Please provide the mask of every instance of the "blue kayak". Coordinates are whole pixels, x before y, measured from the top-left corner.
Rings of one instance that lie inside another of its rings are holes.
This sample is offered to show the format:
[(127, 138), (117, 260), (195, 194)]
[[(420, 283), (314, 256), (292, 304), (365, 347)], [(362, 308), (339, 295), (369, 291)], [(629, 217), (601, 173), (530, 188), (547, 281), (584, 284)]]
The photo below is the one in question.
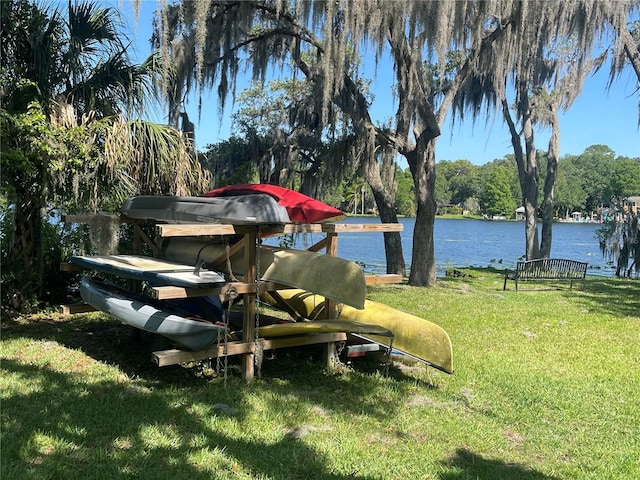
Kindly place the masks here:
[(81, 280), (80, 293), (82, 298), (87, 304), (116, 318), (126, 324), (142, 330), (162, 335), (178, 343), (183, 346), (195, 351), (207, 349), (225, 337), (228, 332), (224, 325), (199, 318), (171, 303), (158, 301), (134, 293), (113, 285), (86, 276)]

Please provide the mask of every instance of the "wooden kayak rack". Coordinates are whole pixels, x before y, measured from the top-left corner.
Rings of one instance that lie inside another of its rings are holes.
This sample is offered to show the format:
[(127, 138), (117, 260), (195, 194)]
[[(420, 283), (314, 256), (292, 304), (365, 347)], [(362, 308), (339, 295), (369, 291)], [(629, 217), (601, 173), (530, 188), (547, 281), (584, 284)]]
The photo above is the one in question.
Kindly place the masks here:
[[(152, 297), (161, 300), (199, 296), (254, 293), (258, 291), (273, 291), (284, 287), (273, 282), (257, 281), (257, 239), (259, 235), (282, 235), (300, 233), (322, 233), (325, 237), (306, 250), (317, 252), (324, 250), (327, 255), (337, 256), (339, 233), (402, 232), (403, 224), (395, 223), (365, 224), (341, 224), (337, 223), (266, 225), (206, 224), (161, 224), (155, 223), (155, 232), (160, 237), (238, 235), (243, 236), (244, 263), (245, 269), (243, 282), (231, 282), (217, 288), (186, 288), (170, 286), (152, 287), (151, 292)], [(244, 302), (242, 340), (213, 346), (209, 349), (197, 352), (174, 349), (152, 352), (152, 360), (158, 367), (208, 359), (229, 355), (242, 355), (241, 372), (243, 380), (250, 382), (254, 379), (254, 357), (257, 349), (264, 350), (314, 344), (325, 344), (325, 362), (328, 368), (335, 367), (336, 342), (346, 341), (346, 333), (329, 333), (269, 339), (258, 338), (256, 346), (255, 321), (257, 312), (255, 295), (245, 295)], [(95, 220), (109, 218), (114, 221), (134, 224), (134, 251), (138, 254), (142, 253), (143, 244), (147, 245), (157, 257), (161, 254), (159, 248), (140, 226), (149, 222), (122, 215), (68, 215), (61, 218), (64, 223), (91, 223)], [(401, 283), (401, 274), (365, 275), (366, 285)], [(91, 306), (84, 304), (71, 305), (61, 305), (61, 313), (68, 314), (87, 312), (93, 310)], [(83, 270), (80, 266), (70, 263), (61, 263), (61, 269), (68, 271)], [(326, 310), (328, 317), (337, 310), (335, 302), (327, 299)]]

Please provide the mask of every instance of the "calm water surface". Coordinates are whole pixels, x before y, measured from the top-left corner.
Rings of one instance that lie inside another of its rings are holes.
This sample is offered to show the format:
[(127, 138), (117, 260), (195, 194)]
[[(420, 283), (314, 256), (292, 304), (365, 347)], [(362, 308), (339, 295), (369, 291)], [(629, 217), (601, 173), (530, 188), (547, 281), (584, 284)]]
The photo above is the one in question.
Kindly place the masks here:
[[(465, 219), (436, 219), (434, 235), (437, 276), (444, 276), (446, 267), (484, 267), (509, 268), (514, 267), (517, 261), (523, 259), (525, 252), (525, 242), (524, 223), (511, 221), (489, 221)], [(567, 258), (589, 263), (588, 275), (611, 276), (616, 270), (603, 258), (595, 232), (601, 225), (584, 223), (554, 223), (551, 256), (557, 258)], [(338, 235), (338, 255), (343, 258), (360, 263), (367, 273), (386, 273), (383, 233), (342, 233)], [(401, 235), (407, 269), (410, 268), (413, 230), (415, 218), (404, 218), (399, 220), (405, 227)], [(297, 237), (295, 248), (306, 248), (323, 238), (321, 234), (305, 234)], [(352, 224), (379, 223), (379, 218), (361, 217), (349, 217), (342, 222)], [(278, 240), (270, 239), (268, 243), (275, 244)]]

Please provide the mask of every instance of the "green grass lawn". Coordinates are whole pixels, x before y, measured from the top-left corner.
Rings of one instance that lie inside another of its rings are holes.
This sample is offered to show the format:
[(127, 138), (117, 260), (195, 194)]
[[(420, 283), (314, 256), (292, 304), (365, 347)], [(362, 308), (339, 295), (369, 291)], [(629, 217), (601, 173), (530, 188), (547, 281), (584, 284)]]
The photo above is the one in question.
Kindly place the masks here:
[(396, 364), (388, 368), (369, 360), (357, 359), (335, 372), (325, 371), (318, 348), (280, 350), (265, 356), (260, 377), (248, 386), (241, 381), (236, 357), (228, 359), (227, 375), (216, 374), (217, 362), (159, 368), (150, 363), (150, 352), (168, 347), (162, 336), (132, 335), (132, 330), (99, 313), (62, 317), (55, 314), (2, 319), (1, 434), (1, 479), (143, 478), (156, 479), (348, 479), (640, 479), (640, 282), (588, 276), (586, 292), (565, 285), (523, 284), (520, 292), (502, 290), (502, 273), (489, 270), (463, 270), (470, 276), (441, 279), (431, 290), (400, 285), (369, 288), (369, 298), (431, 320), (445, 328), (452, 339), (456, 372), (451, 376), (423, 366)]

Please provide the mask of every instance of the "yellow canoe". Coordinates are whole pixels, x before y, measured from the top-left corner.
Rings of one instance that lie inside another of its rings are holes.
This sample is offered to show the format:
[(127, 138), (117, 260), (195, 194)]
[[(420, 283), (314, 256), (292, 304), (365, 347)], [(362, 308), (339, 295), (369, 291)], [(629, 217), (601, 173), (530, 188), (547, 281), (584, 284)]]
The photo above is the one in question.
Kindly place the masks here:
[[(439, 326), (427, 320), (376, 302), (365, 300), (364, 309), (356, 309), (343, 304), (337, 321), (346, 321), (377, 325), (392, 331), (394, 335), (393, 348), (447, 373), (453, 373), (453, 355), (451, 341), (446, 331)], [(324, 319), (324, 297), (299, 289), (278, 290), (277, 295), (273, 296), (268, 293), (263, 294), (263, 300), (285, 310), (294, 310), (304, 317), (314, 320)]]
[[(309, 251), (261, 246), (258, 253), (259, 275), (261, 279), (317, 293), (323, 296), (356, 308), (363, 308), (366, 294), (366, 284), (363, 270), (356, 263), (337, 257)], [(172, 261), (195, 265), (198, 261), (213, 262), (225, 255), (225, 245), (193, 237), (165, 238), (162, 244), (163, 256)], [(228, 259), (235, 277), (244, 275), (244, 253), (240, 252), (233, 255)], [(223, 261), (222, 268), (227, 268)]]

